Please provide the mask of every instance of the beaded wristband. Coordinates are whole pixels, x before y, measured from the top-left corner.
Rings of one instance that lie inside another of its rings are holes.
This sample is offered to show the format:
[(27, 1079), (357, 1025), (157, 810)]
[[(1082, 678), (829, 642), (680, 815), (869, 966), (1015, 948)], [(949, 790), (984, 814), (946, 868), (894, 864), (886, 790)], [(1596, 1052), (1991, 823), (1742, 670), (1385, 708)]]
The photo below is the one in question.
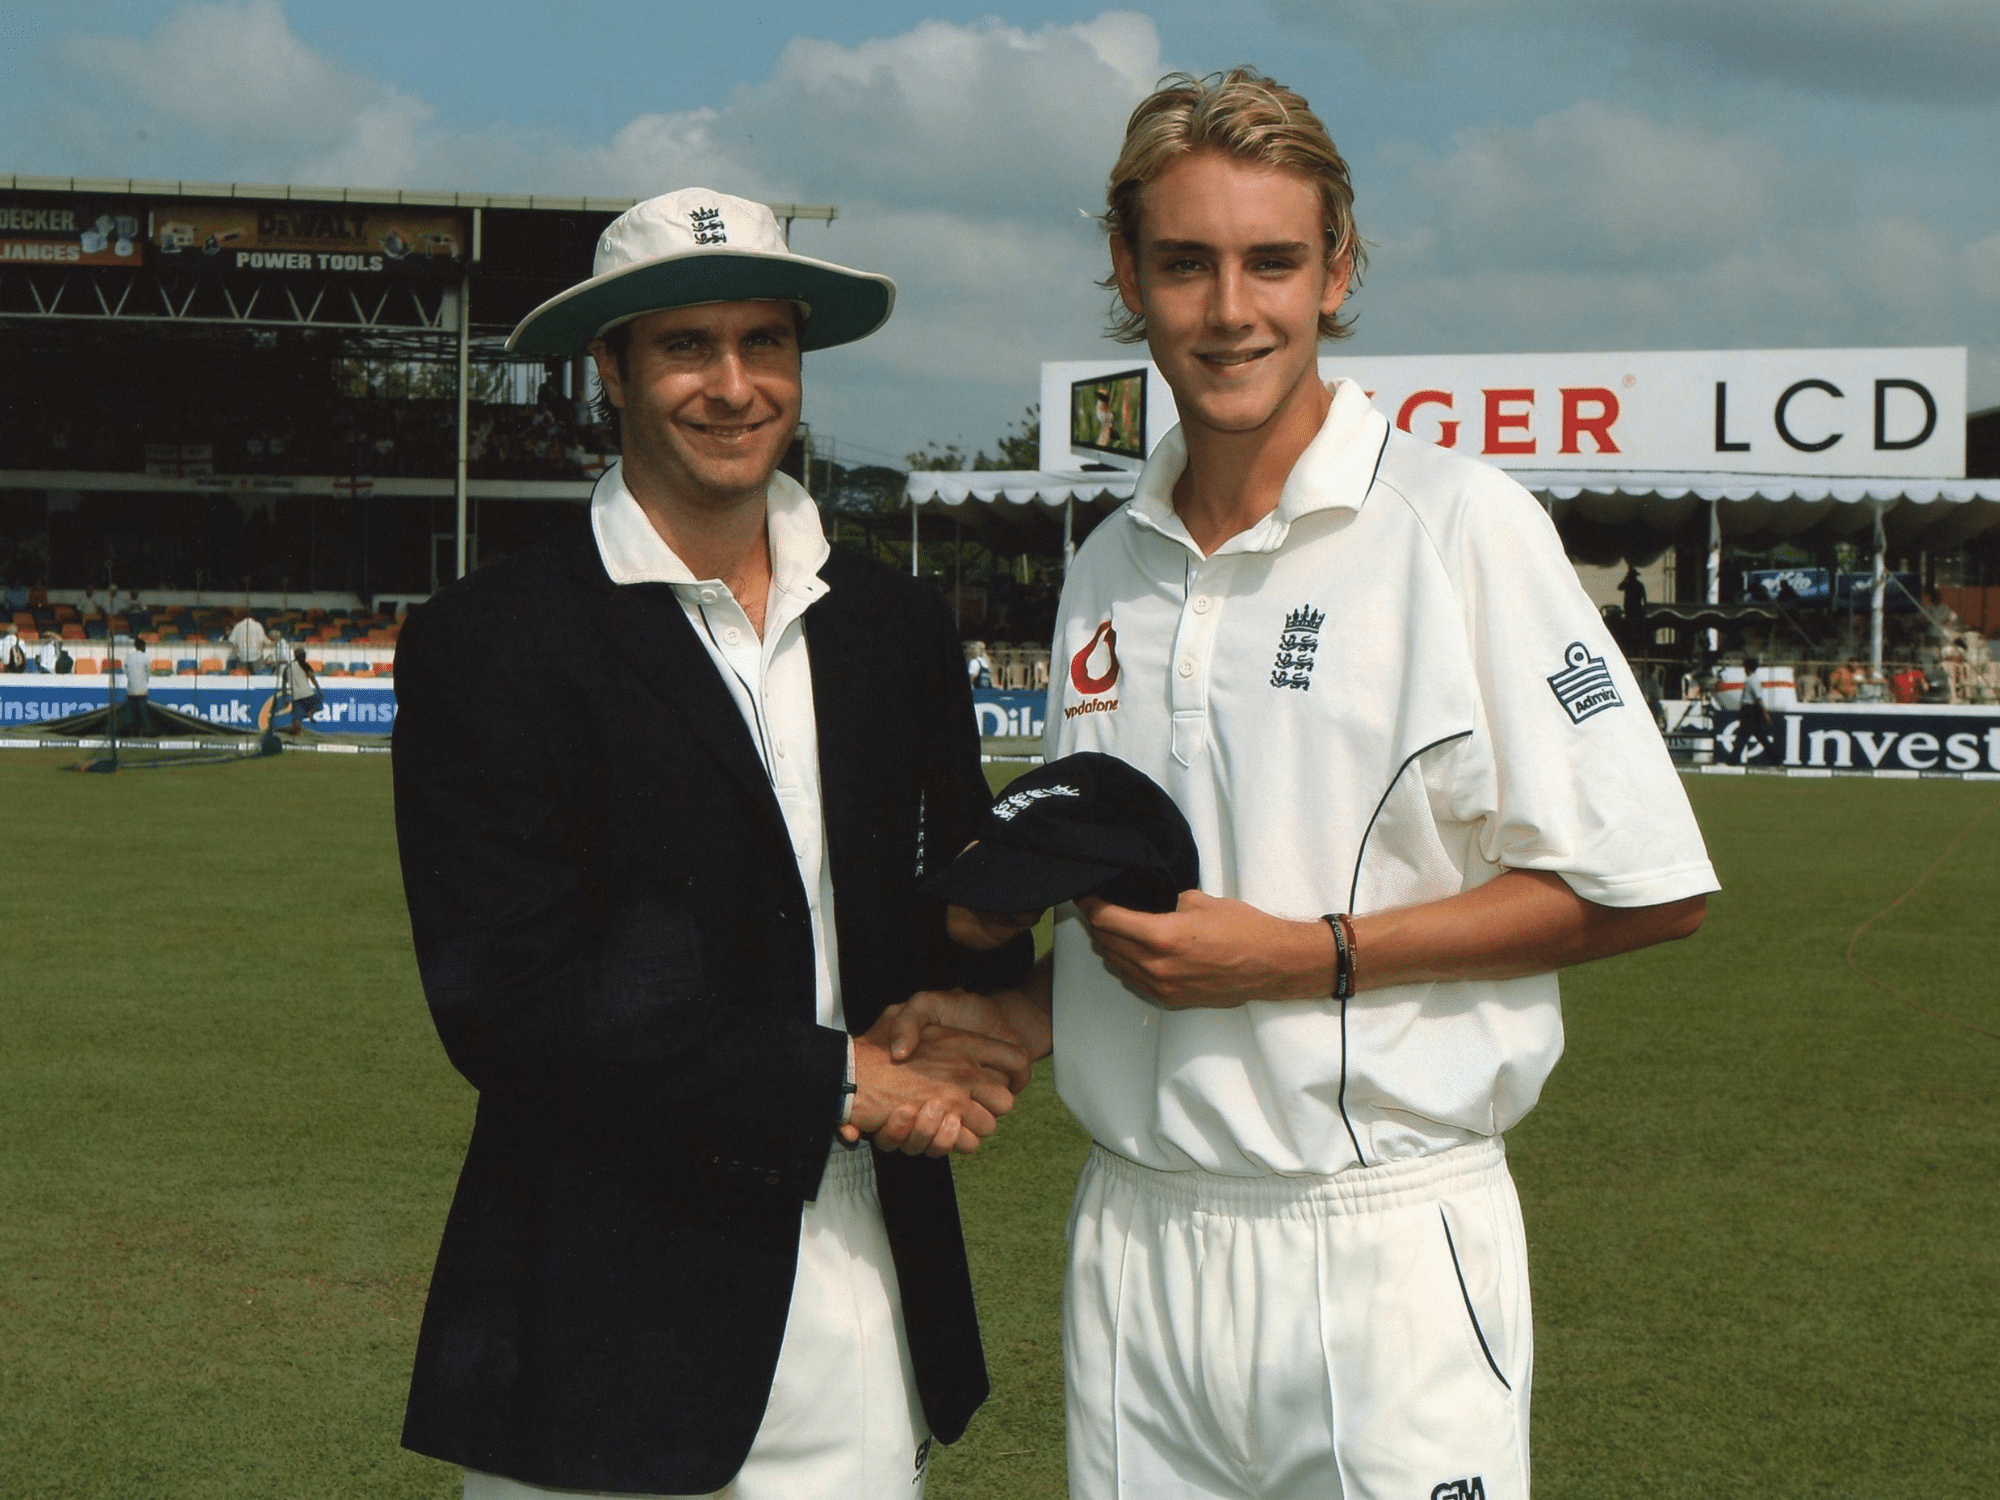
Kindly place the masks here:
[(1344, 913), (1327, 913), (1322, 918), (1332, 932), (1336, 945), (1336, 962), (1332, 997), (1343, 1001), (1352, 998), (1354, 991), (1356, 946), (1350, 917)]

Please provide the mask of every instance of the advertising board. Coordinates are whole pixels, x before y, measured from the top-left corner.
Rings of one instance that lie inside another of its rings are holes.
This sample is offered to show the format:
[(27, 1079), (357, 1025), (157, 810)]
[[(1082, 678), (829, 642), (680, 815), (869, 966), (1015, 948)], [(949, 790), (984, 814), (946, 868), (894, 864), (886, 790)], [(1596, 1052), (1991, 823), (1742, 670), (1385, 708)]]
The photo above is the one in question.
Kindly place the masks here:
[(140, 207), (130, 200), (48, 196), (16, 197), (0, 195), (0, 264), (138, 266), (142, 263), (145, 227)]
[[(1422, 439), (1513, 469), (1544, 471), (1821, 475), (1833, 477), (1958, 478), (1965, 476), (1966, 352), (1963, 347), (1612, 352), (1482, 355), (1341, 356), (1320, 359), (1321, 377), (1354, 379), (1393, 423)], [(1067, 410), (1078, 383), (1128, 372), (1129, 367), (1105, 360), (1043, 364), (1043, 410)], [(1171, 394), (1153, 370), (1147, 382), (1146, 450), (1178, 421)], [(1044, 427), (1042, 466), (1072, 472), (1090, 457), (1061, 428)]]
[(1815, 566), (1778, 569), (1745, 570), (1741, 576), (1741, 596), (1746, 602), (1824, 602), (1832, 595), (1829, 570)]
[[(278, 683), (275, 676), (154, 675), (149, 682), (151, 704), (205, 719), (218, 727), (253, 734), (272, 726), (289, 724), (289, 710), (277, 708)], [(0, 729), (17, 730), (106, 706), (108, 687), (115, 702), (125, 700), (122, 678), (114, 688), (106, 676), (30, 674), (0, 678)], [(392, 681), (386, 679), (321, 677), (323, 705), (312, 724), (319, 733), (387, 734), (392, 728), (397, 710)]]
[(1772, 714), (1772, 728), (1768, 738), (1746, 733), (1739, 713), (1719, 711), (1715, 714), (1714, 759), (1717, 764), (1830, 771), (1883, 771), (1908, 773), (2000, 773), (2000, 708), (1916, 705), (1885, 708), (1839, 704), (1814, 704)]
[(186, 266), (245, 272), (390, 275), (458, 275), (467, 239), (465, 216), (458, 211), (388, 205), (215, 202), (183, 199), (152, 204), (150, 236), (163, 267)]
[(982, 738), (1040, 736), (1044, 729), (1047, 695), (1041, 691), (975, 689), (973, 694), (976, 719)]

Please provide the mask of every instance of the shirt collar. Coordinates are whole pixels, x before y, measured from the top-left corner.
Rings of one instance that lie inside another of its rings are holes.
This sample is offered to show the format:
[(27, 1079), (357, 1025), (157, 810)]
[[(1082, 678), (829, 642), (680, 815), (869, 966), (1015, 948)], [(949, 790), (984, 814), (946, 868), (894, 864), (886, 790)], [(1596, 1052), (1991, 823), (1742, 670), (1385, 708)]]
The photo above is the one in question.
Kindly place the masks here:
[[(715, 584), (717, 580), (699, 580), (659, 534), (622, 479), (622, 463), (613, 463), (596, 483), (591, 500), (591, 523), (601, 560), (615, 585), (662, 581), (681, 589)], [(766, 514), (772, 557), (773, 583), (779, 590), (808, 602), (828, 592), (828, 585), (817, 575), (831, 554), (816, 504), (805, 489), (783, 473), (774, 473), (767, 486)]]
[[(1320, 429), (1297, 460), (1286, 481), (1274, 511), (1217, 549), (1218, 553), (1275, 550), (1284, 544), (1291, 525), (1303, 516), (1325, 509), (1360, 510), (1371, 487), (1388, 427), (1387, 419), (1372, 407), (1365, 392), (1351, 380), (1341, 378), (1327, 384), (1332, 402)], [(1186, 442), (1178, 423), (1161, 440), (1145, 463), (1128, 510), (1134, 521), (1193, 547), (1192, 540), (1173, 506), (1172, 490), (1187, 465)]]

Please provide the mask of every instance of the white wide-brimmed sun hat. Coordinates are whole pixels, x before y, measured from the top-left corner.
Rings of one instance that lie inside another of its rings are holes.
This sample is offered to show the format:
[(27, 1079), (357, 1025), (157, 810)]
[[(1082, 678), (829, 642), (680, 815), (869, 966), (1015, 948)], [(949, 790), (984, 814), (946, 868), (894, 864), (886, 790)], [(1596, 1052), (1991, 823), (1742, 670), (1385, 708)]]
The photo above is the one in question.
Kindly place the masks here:
[(653, 311), (743, 300), (786, 300), (801, 306), (800, 349), (808, 351), (858, 340), (877, 330), (889, 318), (896, 290), (893, 280), (791, 252), (768, 206), (703, 188), (690, 188), (652, 198), (629, 209), (606, 227), (597, 244), (592, 277), (540, 305), (520, 323), (508, 340), (508, 351), (549, 357), (576, 355), (610, 327)]

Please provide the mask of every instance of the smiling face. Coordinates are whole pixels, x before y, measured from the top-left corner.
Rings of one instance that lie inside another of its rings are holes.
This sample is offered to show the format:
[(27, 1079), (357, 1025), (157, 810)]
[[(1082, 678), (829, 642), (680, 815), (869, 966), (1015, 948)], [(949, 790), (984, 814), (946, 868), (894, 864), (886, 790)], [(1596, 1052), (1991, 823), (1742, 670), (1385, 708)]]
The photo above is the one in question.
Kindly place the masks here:
[(1329, 268), (1319, 194), (1306, 176), (1203, 150), (1178, 161), (1144, 187), (1137, 247), (1114, 235), (1111, 248), (1121, 298), (1144, 318), (1149, 349), (1173, 391), (1183, 424), (1230, 433), (1250, 433), (1308, 408), (1317, 413), (1324, 398), (1315, 374), (1321, 315), (1336, 312), (1347, 293), (1346, 267)]
[(725, 506), (760, 497), (797, 429), (801, 403), (801, 358), (795, 308), (784, 301), (741, 301), (653, 312), (631, 321), (624, 367), (600, 339), (590, 346), (608, 397), (620, 413), (624, 465), (634, 489), (657, 489), (696, 506)]

